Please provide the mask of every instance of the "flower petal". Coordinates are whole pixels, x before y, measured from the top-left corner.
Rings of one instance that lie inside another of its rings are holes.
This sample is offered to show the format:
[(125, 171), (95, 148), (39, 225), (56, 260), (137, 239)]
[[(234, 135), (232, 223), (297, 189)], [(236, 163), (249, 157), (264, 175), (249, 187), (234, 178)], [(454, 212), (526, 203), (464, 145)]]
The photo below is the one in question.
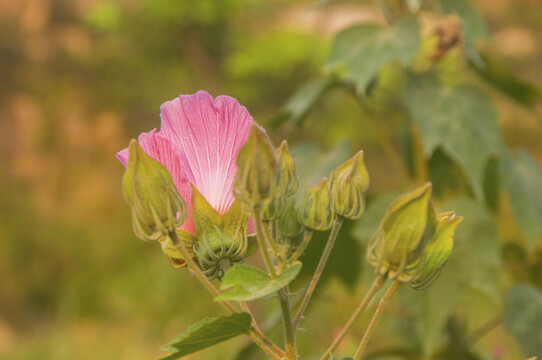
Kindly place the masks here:
[[(154, 129), (147, 133), (142, 133), (138, 138), (138, 142), (147, 155), (159, 162), (168, 170), (178, 191), (187, 204), (189, 217), (180, 228), (194, 235), (194, 229), (192, 217), (192, 190), (189, 182), (185, 174), (182, 163), (179, 156), (179, 151), (177, 147), (168, 140), (161, 136)], [(129, 157), (128, 147), (117, 153), (117, 158), (125, 167), (128, 162), (128, 155)]]
[(179, 147), (179, 153), (185, 155), (180, 157), (189, 181), (193, 184), (214, 209), (221, 215), (227, 212), (233, 203), (232, 184), (237, 168), (235, 160), (240, 149), (247, 139), (250, 127), (253, 120), (248, 111), (233, 98), (226, 96), (219, 96), (215, 99), (205, 91), (200, 91), (193, 95), (182, 95), (177, 99), (164, 103), (161, 107), (161, 116), (162, 120), (160, 134), (171, 142)]

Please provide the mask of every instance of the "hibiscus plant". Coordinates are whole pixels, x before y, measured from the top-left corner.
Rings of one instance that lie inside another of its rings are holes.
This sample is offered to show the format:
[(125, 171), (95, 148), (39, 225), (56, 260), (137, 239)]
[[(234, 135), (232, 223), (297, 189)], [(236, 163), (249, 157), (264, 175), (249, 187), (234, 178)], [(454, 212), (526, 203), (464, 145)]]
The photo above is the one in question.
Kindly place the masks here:
[[(183, 95), (161, 106), (161, 131), (154, 130), (142, 134), (116, 155), (126, 168), (123, 180), (124, 197), (131, 207), (134, 232), (139, 238), (158, 243), (174, 269), (185, 268), (197, 278), (227, 313), (221, 317), (207, 318), (191, 326), (177, 338), (161, 348), (171, 353), (163, 359), (176, 359), (234, 337), (245, 334), (271, 359), (295, 360), (305, 355), (297, 352), (296, 335), (304, 319), (304, 315), (336, 241), (340, 241), (340, 228), (345, 219), (356, 220), (365, 213), (365, 194), (370, 184), (362, 150), (339, 166), (312, 188), (299, 190), (295, 163), (285, 141), (276, 149), (265, 131), (255, 123), (246, 108), (229, 96), (213, 97), (203, 90), (191, 95)], [(401, 284), (406, 283), (418, 290), (423, 290), (432, 284), (448, 261), (453, 247), (454, 232), (462, 218), (452, 212), (436, 213), (431, 200), (432, 184), (427, 182), (392, 201), (367, 249), (367, 260), (375, 269), (376, 276), (368, 291), (340, 332), (330, 339), (329, 347), (321, 356), (322, 360), (332, 359), (335, 350), (379, 290), (389, 282), (368, 325), (353, 359), (360, 360), (369, 339), (386, 307)], [(284, 342), (276, 345), (262, 330), (249, 305), (253, 300), (277, 298), (282, 316)], [(314, 233), (331, 231), (313, 276), (308, 283), (295, 287), (292, 282), (300, 273), (304, 253)]]

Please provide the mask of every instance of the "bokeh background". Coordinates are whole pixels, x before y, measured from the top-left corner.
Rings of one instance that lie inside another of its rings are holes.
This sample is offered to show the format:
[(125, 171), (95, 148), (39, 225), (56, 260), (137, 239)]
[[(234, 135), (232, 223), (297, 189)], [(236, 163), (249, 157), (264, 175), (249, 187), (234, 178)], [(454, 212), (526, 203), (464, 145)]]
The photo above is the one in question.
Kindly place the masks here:
[[(280, 122), (285, 103), (302, 83), (322, 73), (334, 36), (342, 29), (357, 22), (383, 23), (383, 14), (372, 1), (238, 0), (175, 1), (171, 0), (0, 0), (0, 358), (12, 360), (35, 359), (155, 359), (166, 354), (157, 349), (205, 316), (217, 316), (223, 312), (187, 272), (172, 269), (157, 246), (140, 241), (132, 233), (129, 209), (119, 191), (123, 168), (113, 156), (141, 132), (159, 127), (159, 107), (162, 102), (199, 90), (236, 97), (269, 132), (277, 144), (286, 137), (307, 168), (311, 159), (336, 164), (363, 147), (372, 179), (369, 197), (404, 189), (412, 180), (378, 139), (383, 134), (396, 134), (393, 116), (375, 130), (369, 114), (362, 112), (352, 98), (337, 92), (325, 96), (303, 122)], [(537, 0), (473, 0), (487, 22), (492, 41), (482, 45), (520, 77), (542, 87), (542, 4)], [(299, 335), (302, 352), (327, 345), (329, 337), (355, 307), (363, 289), (359, 262), (352, 261), (352, 267), (338, 270), (340, 276), (331, 276), (312, 306), (306, 326), (311, 332)], [(542, 163), (542, 127), (540, 106), (528, 110), (501, 96), (494, 99), (503, 138), (511, 148), (524, 147)], [(516, 343), (506, 336), (498, 323), (485, 344), (489, 359), (522, 359)], [(247, 340), (242, 337), (186, 358), (193, 359), (233, 359)], [(273, 302), (256, 303), (256, 313), (273, 316)], [(363, 258), (360, 246), (353, 243), (341, 255)], [(347, 340), (346, 348), (355, 347), (361, 333)], [(272, 336), (280, 340), (279, 332), (272, 330)], [(244, 358), (263, 358), (261, 353)], [(516, 231), (504, 228), (505, 235)], [(393, 109), (398, 118), (402, 111)]]

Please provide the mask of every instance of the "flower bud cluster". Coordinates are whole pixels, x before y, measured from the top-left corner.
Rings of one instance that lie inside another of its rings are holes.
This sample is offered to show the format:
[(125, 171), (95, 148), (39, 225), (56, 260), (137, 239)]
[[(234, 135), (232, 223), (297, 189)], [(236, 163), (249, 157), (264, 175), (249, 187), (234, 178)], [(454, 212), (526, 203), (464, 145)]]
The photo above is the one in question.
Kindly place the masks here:
[(430, 199), (432, 188), (431, 183), (427, 183), (413, 191), (397, 198), (389, 207), (376, 234), (370, 242), (368, 250), (368, 261), (375, 267), (378, 274), (409, 283), (416, 289), (421, 290), (431, 285), (448, 261), (453, 247), (453, 238), (456, 227), (462, 219), (451, 212), (436, 214)]
[(140, 239), (156, 241), (171, 232), (183, 224), (187, 217), (187, 205), (179, 194), (168, 171), (161, 164), (150, 157), (142, 150), (136, 140), (131, 140), (129, 147), (129, 161), (123, 179), (123, 191), (125, 199), (132, 209), (132, 217), (134, 232)]
[(259, 211), (261, 219), (266, 222), (279, 221), (284, 218), (289, 206), (289, 198), (296, 193), (298, 186), (297, 175), (294, 162), (285, 140), (275, 152), (271, 141), (265, 132), (253, 123), (248, 140), (241, 149), (237, 158), (238, 171), (235, 178), (233, 192), (236, 197), (248, 205), (249, 211)]
[(316, 186), (308, 190), (300, 206), (299, 219), (302, 224), (309, 229), (323, 231), (330, 229), (336, 216), (354, 220), (361, 217), (365, 208), (365, 194), (369, 185), (369, 176), (363, 158), (363, 152), (359, 151), (356, 155), (339, 166), (331, 174), (329, 182), (325, 178)]

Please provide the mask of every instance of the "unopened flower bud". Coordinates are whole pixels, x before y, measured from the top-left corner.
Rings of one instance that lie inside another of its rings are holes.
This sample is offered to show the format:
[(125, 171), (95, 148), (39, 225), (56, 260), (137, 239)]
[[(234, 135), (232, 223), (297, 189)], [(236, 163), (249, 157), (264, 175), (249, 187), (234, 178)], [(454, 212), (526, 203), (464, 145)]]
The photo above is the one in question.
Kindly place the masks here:
[(139, 238), (146, 240), (158, 240), (183, 224), (187, 217), (187, 208), (186, 204), (178, 192), (169, 173), (164, 166), (147, 155), (141, 148), (136, 140), (131, 140), (129, 147), (129, 161), (123, 179), (123, 191), (126, 201), (132, 208), (132, 216), (134, 231)]
[(299, 207), (298, 214), (298, 219), (301, 224), (307, 228), (314, 230), (323, 231), (328, 230), (332, 227), (335, 216), (333, 209), (333, 204), (332, 197), (327, 184), (327, 178), (323, 178), (319, 184), (307, 191)]
[(332, 174), (330, 181), (330, 186), (334, 201), (335, 211), (337, 214), (349, 219), (358, 219), (363, 214), (365, 207), (364, 201), (365, 193), (369, 185), (369, 176), (364, 163), (363, 155), (363, 151), (359, 151), (356, 155), (338, 167)]
[(458, 224), (462, 221), (462, 217), (456, 217), (454, 212), (441, 213), (437, 215), (436, 224), (436, 228), (432, 238), (425, 248), (419, 266), (413, 271), (413, 275), (410, 283), (415, 290), (422, 290), (430, 286), (439, 276), (443, 268), (448, 262), (454, 243), (454, 234)]
[(233, 185), (233, 192), (235, 197), (254, 206), (279, 195), (278, 180), (278, 164), (274, 149), (268, 136), (259, 126), (254, 123), (251, 127), (250, 134), (247, 141), (241, 149), (237, 157), (237, 162), (238, 170), (235, 177)]
[(294, 161), (290, 153), (289, 152), (287, 142), (283, 141), (280, 146), (277, 150), (277, 154), (280, 174), (279, 177), (279, 181), (281, 189), (285, 196), (290, 196), (296, 193), (298, 188), (298, 182), (296, 169)]
[(284, 238), (293, 239), (299, 236), (302, 232), (304, 228), (299, 222), (297, 217), (297, 213), (294, 205), (294, 201), (290, 201), (287, 207), (286, 211), (284, 215), (277, 223), (277, 230), (280, 236)]
[(428, 218), (435, 212), (430, 204), (430, 200), (432, 185), (428, 182), (415, 190), (399, 197), (390, 205), (375, 237), (371, 240), (368, 250), (368, 260), (376, 269), (377, 273), (383, 275), (387, 274), (389, 278), (398, 278), (403, 281), (407, 281), (411, 278), (404, 271), (416, 266), (419, 262), (428, 239), (425, 235), (427, 230)]
[(283, 215), (286, 210), (287, 206), (287, 199), (285, 195), (281, 195), (275, 198), (265, 201), (262, 206), (261, 219), (264, 221), (272, 221), (280, 219)]

